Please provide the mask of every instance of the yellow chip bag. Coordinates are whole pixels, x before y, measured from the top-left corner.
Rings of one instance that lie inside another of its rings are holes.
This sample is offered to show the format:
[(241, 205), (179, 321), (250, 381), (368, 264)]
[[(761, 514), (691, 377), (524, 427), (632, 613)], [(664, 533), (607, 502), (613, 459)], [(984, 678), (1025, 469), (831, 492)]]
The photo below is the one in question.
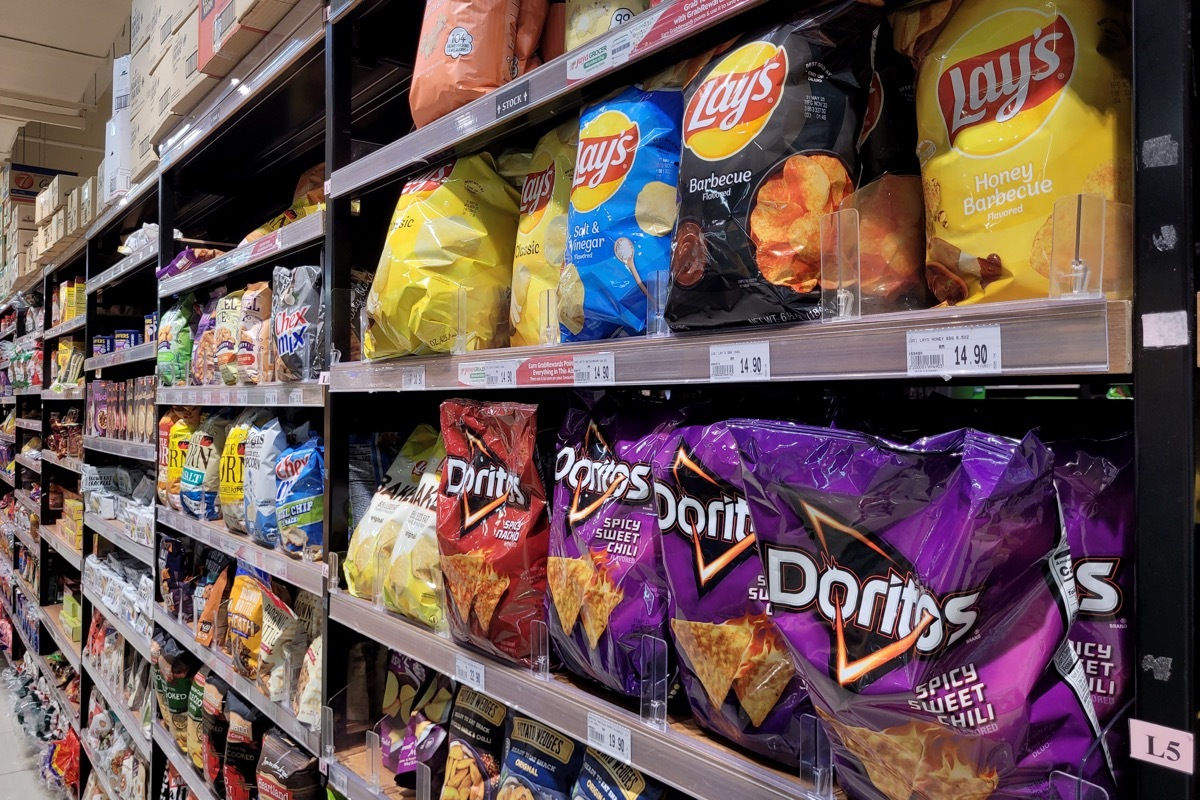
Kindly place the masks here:
[(567, 217), (578, 142), (578, 120), (573, 118), (543, 136), (535, 149), (522, 186), (520, 212), (513, 269), (510, 323), (512, 347), (559, 343), (558, 317), (554, 310), (564, 258), (567, 238)]
[(401, 192), (366, 304), (368, 323), (363, 338), (363, 355), (368, 359), (453, 351), (462, 327), (463, 349), (470, 351), (505, 346), (508, 342), (506, 322), (511, 290), (512, 262), (518, 215), (519, 192), (496, 173), (492, 159), (485, 153), (448, 163), (409, 182)]
[[(928, 49), (916, 39), (935, 34), (918, 8), (896, 14), (896, 44), (899, 51), (921, 53), (916, 94), (928, 241), (926, 280), (938, 301), (949, 304), (1039, 298), (1048, 296), (1048, 250), (1056, 200), (1090, 191), (1125, 204), (1131, 201), (1131, 168), (1127, 155), (1131, 150), (1130, 36), (1127, 6), (1112, 0), (1059, 0), (1035, 4), (1022, 0), (965, 0), (950, 15)], [(1119, 242), (1109, 252), (1122, 252)]]

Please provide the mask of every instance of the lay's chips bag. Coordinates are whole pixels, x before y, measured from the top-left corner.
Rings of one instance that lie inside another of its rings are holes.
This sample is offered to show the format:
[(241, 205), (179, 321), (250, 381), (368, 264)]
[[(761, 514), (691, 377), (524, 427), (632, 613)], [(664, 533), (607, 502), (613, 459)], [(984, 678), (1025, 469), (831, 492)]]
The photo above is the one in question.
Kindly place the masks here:
[(465, 350), (472, 351), (507, 345), (506, 319), (509, 302), (519, 199), (518, 191), (496, 173), (491, 156), (479, 154), (450, 162), (407, 183), (400, 195), (366, 305), (368, 323), (362, 340), (365, 359), (452, 351), (462, 321), (465, 325)]
[(582, 114), (568, 220), (567, 255), (559, 290), (559, 313), (563, 341), (595, 340), (645, 334), (648, 302), (659, 295), (658, 287), (670, 257), (671, 237), (676, 215), (676, 188), (679, 172), (680, 124), (683, 108), (682, 92), (673, 88), (649, 90), (634, 86), (586, 108)]
[(564, 263), (567, 233), (567, 217), (578, 142), (578, 120), (571, 119), (544, 135), (538, 143), (528, 167), (521, 190), (521, 210), (516, 239), (510, 312), (511, 346), (524, 346), (558, 343), (559, 338), (558, 318), (550, 319), (555, 310), (561, 271)]

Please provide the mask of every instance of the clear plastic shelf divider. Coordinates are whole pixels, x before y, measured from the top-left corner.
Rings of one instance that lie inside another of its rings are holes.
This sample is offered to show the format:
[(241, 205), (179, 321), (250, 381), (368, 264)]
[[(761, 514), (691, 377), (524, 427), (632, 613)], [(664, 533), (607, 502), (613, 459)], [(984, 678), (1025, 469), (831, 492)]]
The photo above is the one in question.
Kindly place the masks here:
[(550, 676), (550, 650), (548, 626), (544, 620), (533, 620), (531, 624), (531, 671), (536, 678), (549, 681)]
[(662, 639), (649, 635), (644, 635), (641, 640), (640, 649), (641, 683), (640, 709), (642, 722), (650, 727), (660, 731), (665, 731), (667, 727), (667, 701), (669, 686), (667, 666), (668, 652), (667, 643)]
[(558, 310), (558, 298), (557, 291), (553, 289), (545, 289), (541, 294), (541, 301), (539, 311), (539, 343), (544, 346), (551, 345), (558, 345), (561, 341)]
[(831, 747), (822, 725), (815, 715), (805, 714), (800, 718), (800, 778), (811, 786), (812, 796), (826, 800), (833, 800), (833, 763)]
[(340, 582), (339, 555), (335, 552), (330, 552), (327, 557), (328, 567), (328, 590), (330, 594), (336, 594), (340, 592)]
[(374, 559), (375, 563), (375, 571), (373, 585), (373, 604), (376, 610), (382, 613), (384, 610), (384, 596), (385, 578), (388, 568), (388, 554), (381, 550), (376, 552)]
[(1055, 204), (1051, 223), (1052, 231), (1048, 270), (1050, 299), (1101, 299), (1107, 290), (1126, 292), (1132, 289), (1132, 275), (1121, 275), (1122, 262), (1132, 263), (1133, 221), (1132, 206), (1108, 201), (1100, 194), (1080, 194), (1060, 198)]
[(665, 320), (665, 310), (670, 274), (669, 269), (657, 266), (649, 278), (648, 284), (645, 288), (647, 296), (646, 331), (646, 337), (666, 337), (670, 335), (669, 328)]
[(320, 728), (321, 757), (328, 760), (334, 760), (334, 721), (333, 709), (329, 706), (322, 706), (320, 714), (321, 723)]
[(1050, 776), (1051, 787), (1053, 792), (1052, 797), (1056, 800), (1108, 800), (1108, 792), (1101, 787), (1080, 778), (1061, 771), (1053, 771)]
[(452, 350), (453, 355), (461, 355), (467, 353), (468, 339), (468, 304), (467, 291), (464, 286), (460, 286), (457, 292), (456, 315), (456, 333)]
[(380, 768), (381, 764), (381, 743), (379, 735), (375, 730), (366, 731), (365, 738), (367, 753), (368, 781), (370, 790), (377, 795), (381, 790)]
[(826, 322), (855, 319), (861, 316), (861, 271), (859, 245), (859, 215), (857, 209), (846, 209), (824, 216), (821, 221), (821, 272), (819, 285), (821, 289), (821, 321)]
[(430, 767), (425, 762), (418, 762), (416, 766), (416, 800), (432, 800), (432, 773)]

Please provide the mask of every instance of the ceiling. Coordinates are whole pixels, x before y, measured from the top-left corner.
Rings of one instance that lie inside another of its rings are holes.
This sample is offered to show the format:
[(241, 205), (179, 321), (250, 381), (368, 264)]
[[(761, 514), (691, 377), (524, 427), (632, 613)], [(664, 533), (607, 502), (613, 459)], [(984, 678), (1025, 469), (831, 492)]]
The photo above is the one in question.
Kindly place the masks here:
[(9, 158), (14, 140), (21, 128), (29, 121), (46, 123), (47, 136), (53, 137), (55, 130), (80, 130), (84, 127), (81, 112), (93, 110), (92, 106), (111, 81), (110, 59), (116, 42), (126, 32), (130, 10), (130, 0), (0, 0), (0, 161)]

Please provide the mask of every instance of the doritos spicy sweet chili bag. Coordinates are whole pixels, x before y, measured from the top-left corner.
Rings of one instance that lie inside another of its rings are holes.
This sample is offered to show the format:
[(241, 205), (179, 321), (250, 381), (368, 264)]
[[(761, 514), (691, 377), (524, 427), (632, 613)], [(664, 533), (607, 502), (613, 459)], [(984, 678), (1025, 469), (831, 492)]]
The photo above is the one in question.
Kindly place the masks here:
[(536, 458), (536, 406), (511, 403), (483, 403), (465, 400), (448, 400), (441, 404), (441, 428), (447, 457), (438, 493), (437, 529), (450, 630), (455, 637), (497, 657), (526, 664), (531, 663), (531, 623), (545, 620), (546, 562), (549, 537), (545, 493)]
[[(852, 797), (878, 800), (1046, 797), (1052, 771), (1076, 772), (1096, 737), (1097, 721), (1083, 668), (1066, 638), (1077, 607), (1071, 560), (1056, 498), (1051, 454), (1032, 434), (1019, 442), (974, 431), (952, 432), (904, 447), (853, 432), (753, 420), (729, 422), (742, 462), (741, 473), (766, 579), (764, 593), (833, 744), (838, 780)], [(1088, 769), (1107, 769), (1100, 749)]]
[(680, 203), (665, 316), (673, 330), (687, 330), (816, 319), (819, 315), (820, 219), (840, 206), (859, 180), (856, 150), (870, 79), (869, 46), (878, 11), (858, 2), (840, 2), (805, 10), (791, 20), (742, 36), (713, 59), (685, 88), (679, 189)]

